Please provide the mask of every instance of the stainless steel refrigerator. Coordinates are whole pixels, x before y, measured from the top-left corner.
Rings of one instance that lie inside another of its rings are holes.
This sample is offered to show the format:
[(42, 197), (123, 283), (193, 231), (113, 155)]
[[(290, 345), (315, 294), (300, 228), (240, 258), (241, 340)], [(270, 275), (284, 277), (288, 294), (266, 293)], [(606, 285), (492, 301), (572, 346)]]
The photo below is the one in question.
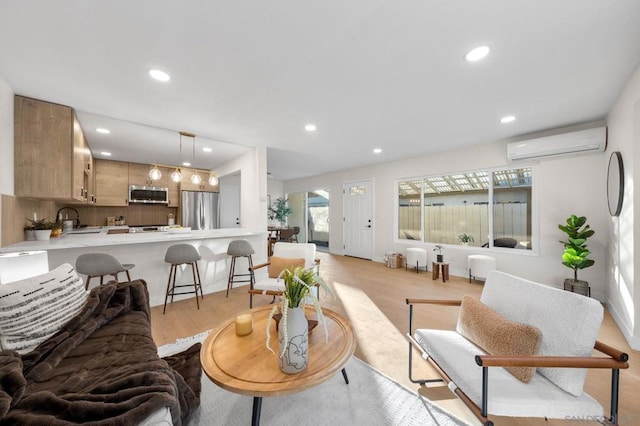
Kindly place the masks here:
[(219, 194), (210, 192), (181, 191), (181, 198), (182, 226), (189, 227), (193, 230), (217, 229), (220, 227), (219, 210)]

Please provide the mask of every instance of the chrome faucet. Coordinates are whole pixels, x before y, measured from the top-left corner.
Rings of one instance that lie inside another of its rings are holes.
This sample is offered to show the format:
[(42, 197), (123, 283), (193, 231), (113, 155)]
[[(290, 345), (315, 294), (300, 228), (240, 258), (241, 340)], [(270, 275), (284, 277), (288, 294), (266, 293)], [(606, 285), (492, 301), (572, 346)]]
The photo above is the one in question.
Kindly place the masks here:
[[(63, 207), (58, 210), (56, 214), (56, 220), (60, 217), (60, 213), (65, 210), (71, 210), (75, 212), (76, 216), (75, 222), (75, 226), (76, 228), (80, 227), (80, 222), (79, 213), (77, 210), (77, 209), (70, 207)], [(65, 220), (64, 218), (61, 220)]]

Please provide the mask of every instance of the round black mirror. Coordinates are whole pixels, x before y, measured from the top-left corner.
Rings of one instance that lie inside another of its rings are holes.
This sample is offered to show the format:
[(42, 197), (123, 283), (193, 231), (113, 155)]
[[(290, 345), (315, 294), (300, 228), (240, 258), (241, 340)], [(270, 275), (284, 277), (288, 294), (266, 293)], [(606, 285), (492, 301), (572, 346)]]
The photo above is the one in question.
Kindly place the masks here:
[(616, 151), (611, 154), (608, 167), (607, 180), (607, 194), (608, 208), (611, 216), (617, 216), (620, 214), (623, 202), (624, 192), (624, 170), (622, 157), (620, 151)]

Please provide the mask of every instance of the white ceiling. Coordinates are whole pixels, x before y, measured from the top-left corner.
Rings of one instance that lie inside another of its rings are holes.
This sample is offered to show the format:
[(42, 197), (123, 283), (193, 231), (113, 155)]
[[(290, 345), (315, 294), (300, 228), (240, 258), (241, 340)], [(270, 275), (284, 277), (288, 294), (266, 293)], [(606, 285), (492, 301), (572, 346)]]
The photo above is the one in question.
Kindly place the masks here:
[[(93, 152), (111, 151), (115, 160), (178, 164), (178, 130), (197, 133), (196, 167), (212, 168), (252, 146), (268, 146), (268, 167), (275, 178), (284, 180), (444, 150), (604, 118), (640, 60), (640, 1), (636, 0), (476, 0), (329, 0), (318, 2), (295, 0), (256, 1), (94, 0), (1, 0), (0, 5), (0, 75), (16, 93), (72, 106), (77, 110)], [(493, 49), (487, 60), (473, 64), (463, 61), (464, 52), (482, 43)], [(162, 68), (173, 77), (167, 84), (148, 79), (149, 68)], [(110, 137), (100, 137), (92, 131), (97, 126), (112, 127)], [(519, 120), (508, 125), (499, 124), (499, 118), (513, 113)], [(302, 128), (311, 121), (319, 130), (311, 135)], [(215, 148), (207, 157), (200, 150), (205, 143)], [(371, 153), (375, 146), (384, 149), (381, 155)]]

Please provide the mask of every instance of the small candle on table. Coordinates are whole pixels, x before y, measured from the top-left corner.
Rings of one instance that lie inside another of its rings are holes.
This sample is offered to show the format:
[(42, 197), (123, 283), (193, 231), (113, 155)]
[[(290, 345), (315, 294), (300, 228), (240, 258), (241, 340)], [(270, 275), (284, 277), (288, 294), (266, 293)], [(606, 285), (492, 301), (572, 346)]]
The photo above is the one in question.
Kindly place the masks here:
[(244, 336), (252, 333), (252, 314), (243, 314), (236, 316), (235, 320), (236, 334), (238, 336)]

